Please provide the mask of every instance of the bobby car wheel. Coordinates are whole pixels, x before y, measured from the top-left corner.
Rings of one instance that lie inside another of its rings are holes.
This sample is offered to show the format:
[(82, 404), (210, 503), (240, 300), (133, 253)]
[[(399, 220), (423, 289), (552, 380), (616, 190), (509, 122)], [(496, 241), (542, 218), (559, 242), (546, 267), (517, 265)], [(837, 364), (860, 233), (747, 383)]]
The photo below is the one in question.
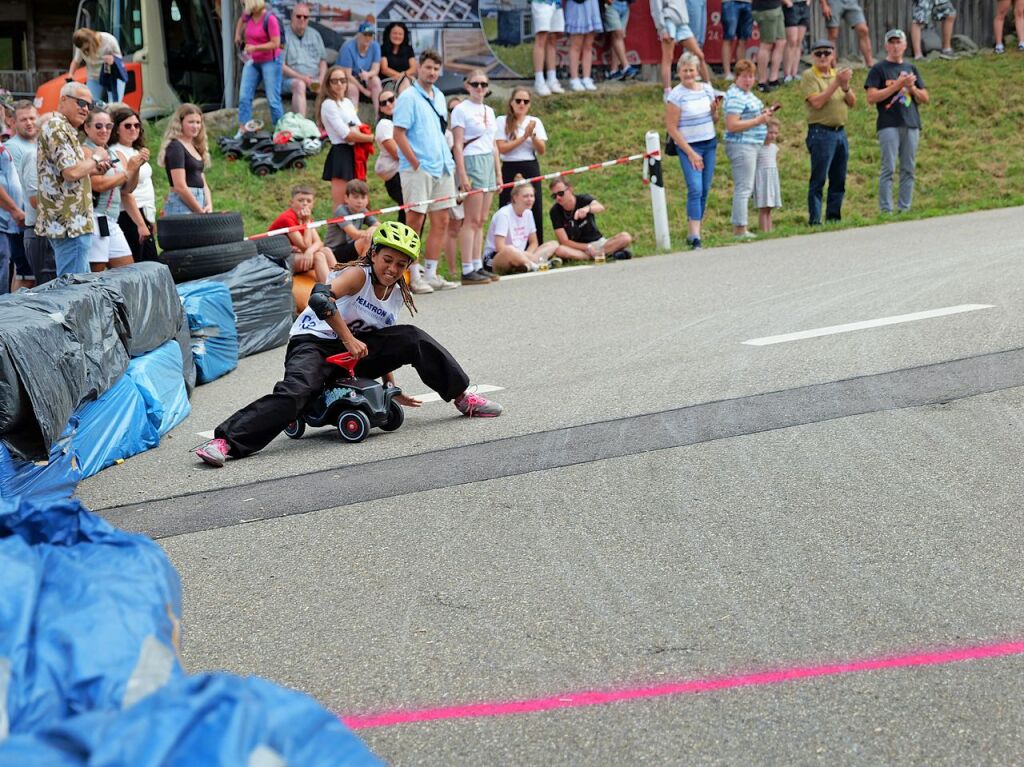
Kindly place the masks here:
[(346, 441), (355, 443), (364, 440), (368, 434), (371, 427), (368, 417), (363, 412), (355, 410), (346, 410), (341, 413), (338, 420), (338, 430), (341, 437)]
[(284, 434), (291, 439), (298, 439), (303, 436), (306, 426), (305, 421), (300, 418), (299, 419), (288, 424), (284, 430)]
[(392, 399), (388, 406), (386, 421), (379, 427), (384, 431), (390, 432), (398, 429), (404, 422), (404, 410), (399, 403)]

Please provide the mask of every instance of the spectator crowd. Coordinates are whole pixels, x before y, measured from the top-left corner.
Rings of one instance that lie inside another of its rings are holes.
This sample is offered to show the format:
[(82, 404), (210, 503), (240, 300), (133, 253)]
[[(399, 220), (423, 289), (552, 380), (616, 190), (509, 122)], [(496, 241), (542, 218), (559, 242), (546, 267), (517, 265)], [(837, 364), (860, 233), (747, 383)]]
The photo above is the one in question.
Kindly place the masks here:
[[(568, 35), (568, 88), (574, 91), (595, 91), (593, 41), (604, 32), (610, 49), (606, 81), (631, 79), (640, 74), (624, 48), (631, 7), (625, 0), (532, 0), (534, 87), (514, 87), (500, 115), (485, 101), (491, 86), (485, 69), (466, 74), (463, 96), (446, 100), (437, 84), (444, 61), (435, 50), (414, 51), (409, 29), (399, 21), (388, 24), (378, 42), (372, 17), (362, 22), (332, 63), (306, 3), (296, 3), (286, 24), (261, 0), (245, 0), (234, 38), (243, 63), (239, 96), (239, 133), (252, 129), (252, 100), (262, 82), (273, 122), (283, 117), (286, 97), (292, 110), (305, 118), (312, 100), (312, 117), (330, 144), (321, 178), (329, 183), (334, 218), (362, 213), (371, 208), (366, 173), (375, 171), (394, 203), (418, 202), (398, 216), (423, 236), (424, 258), (412, 268), (411, 290), (420, 294), (494, 282), (500, 273), (545, 269), (572, 260), (630, 259), (630, 233), (602, 234), (596, 222), (608, 205), (558, 177), (545, 190), (538, 181), (501, 190), (497, 211), (491, 216), (494, 187), (538, 176), (549, 138), (542, 121), (530, 113), (533, 99), (565, 91), (558, 79), (558, 36)], [(881, 212), (911, 210), (921, 120), (918, 108), (930, 99), (917, 67), (904, 59), (908, 46), (921, 58), (921, 27), (935, 21), (941, 26), (943, 55), (949, 55), (955, 11), (948, 0), (915, 0), (910, 39), (900, 28), (885, 33), (885, 57), (875, 62), (865, 16), (857, 0), (818, 0), (829, 36), (810, 45), (811, 67), (799, 71), (811, 10), (809, 0), (722, 0), (724, 93), (716, 89), (703, 50), (707, 26), (707, 0), (649, 0), (655, 35), (660, 39), (667, 153), (677, 155), (686, 188), (687, 243), (699, 247), (720, 142), (730, 162), (733, 183), (732, 224), (735, 237), (749, 240), (748, 209), (753, 197), (761, 232), (772, 229), (772, 211), (782, 205), (778, 171), (781, 122), (760, 96), (797, 81), (806, 104), (806, 143), (811, 166), (807, 197), (809, 225), (841, 219), (850, 146), (844, 128), (857, 100), (850, 69), (837, 66), (835, 41), (842, 24), (854, 29), (868, 72), (864, 85), (867, 104), (877, 107), (877, 137), (881, 158), (877, 195)], [(158, 210), (144, 120), (118, 101), (123, 93), (121, 51), (112, 35), (81, 28), (74, 35), (75, 54), (69, 72), (84, 63), (87, 82), (66, 82), (56, 111), (41, 117), (30, 101), (15, 102), (6, 113), (13, 135), (0, 149), (0, 269), (0, 292), (45, 281), (59, 274), (102, 270), (156, 257), (154, 235), (160, 215), (210, 213), (215, 205), (205, 174), (210, 161), (204, 116), (197, 106), (185, 103), (172, 116), (154, 159), (167, 175), (169, 193)], [(379, 222), (370, 216), (330, 226), (322, 238), (313, 228), (289, 234), (296, 272), (309, 271), (322, 283), (338, 265), (363, 256)], [(316, 195), (314, 187), (299, 184), (274, 228), (310, 223)], [(756, 22), (760, 33), (756, 61), (744, 57)], [(361, 102), (377, 117), (372, 128), (360, 119)], [(1002, 18), (997, 18), (997, 52), (1002, 52)], [(452, 281), (438, 271), (443, 252)], [(1005, 17), (1010, 2), (997, 6)]]

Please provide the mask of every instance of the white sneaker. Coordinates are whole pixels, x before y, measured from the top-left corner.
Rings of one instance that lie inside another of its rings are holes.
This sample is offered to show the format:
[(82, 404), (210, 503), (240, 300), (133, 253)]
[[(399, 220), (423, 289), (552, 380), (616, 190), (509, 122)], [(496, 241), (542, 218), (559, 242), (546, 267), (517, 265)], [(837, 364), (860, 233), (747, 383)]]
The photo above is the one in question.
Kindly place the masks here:
[(730, 72), (730, 73), (725, 75), (724, 78), (726, 81), (731, 82), (735, 81), (735, 76)]
[(556, 77), (549, 77), (546, 82), (548, 88), (551, 92), (555, 94), (559, 94), (564, 93), (564, 90), (560, 84)]
[(537, 95), (542, 97), (551, 95), (552, 91), (548, 86), (545, 80), (540, 76), (535, 77), (534, 90)]
[(570, 81), (570, 89), (575, 92), (585, 91), (586, 89), (584, 85), (580, 79), (576, 78), (572, 78)]
[(434, 291), (440, 291), (453, 289), (459, 287), (459, 283), (452, 282), (445, 279), (438, 274), (437, 274), (432, 278), (426, 278), (425, 283)]
[(595, 91), (598, 89), (592, 79), (592, 78), (582, 78), (582, 84), (584, 88), (588, 91)]
[(410, 284), (410, 289), (413, 294), (429, 294), (434, 292), (434, 288), (423, 279), (419, 279), (413, 278)]

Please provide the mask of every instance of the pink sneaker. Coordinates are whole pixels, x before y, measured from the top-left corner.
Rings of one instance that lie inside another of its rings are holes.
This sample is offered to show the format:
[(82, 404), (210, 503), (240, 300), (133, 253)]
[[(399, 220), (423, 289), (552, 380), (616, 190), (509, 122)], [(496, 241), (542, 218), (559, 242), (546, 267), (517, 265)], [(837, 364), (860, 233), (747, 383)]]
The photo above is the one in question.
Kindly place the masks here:
[(461, 398), (454, 400), (455, 407), (464, 415), (471, 417), (496, 417), (502, 414), (503, 410), (502, 406), (495, 402), (490, 401), (476, 394), (467, 391)]
[(209, 465), (218, 468), (223, 467), (229, 452), (229, 447), (224, 439), (217, 438), (211, 440), (204, 445), (195, 450), (196, 455)]

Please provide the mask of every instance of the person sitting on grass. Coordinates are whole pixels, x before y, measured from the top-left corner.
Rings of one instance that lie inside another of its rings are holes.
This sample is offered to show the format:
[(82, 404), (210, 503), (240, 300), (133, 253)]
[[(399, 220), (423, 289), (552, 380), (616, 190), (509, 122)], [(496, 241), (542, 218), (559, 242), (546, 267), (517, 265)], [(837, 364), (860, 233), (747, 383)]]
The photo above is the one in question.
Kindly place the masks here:
[[(535, 192), (531, 184), (524, 183), (512, 188), (510, 202), (498, 210), (491, 219), (487, 232), (483, 255), (484, 267), (499, 274), (532, 271), (537, 271), (543, 263), (556, 267), (562, 265), (562, 259), (554, 253), (562, 249), (569, 258), (576, 252), (553, 240), (538, 246), (536, 226), (532, 213)], [(513, 180), (518, 182), (524, 179), (518, 173)]]
[[(337, 266), (334, 255), (321, 239), (315, 227), (308, 227), (301, 230), (289, 232), (287, 236), (290, 242), (293, 254), (292, 269), (294, 273), (300, 274), (313, 269), (317, 282), (325, 282), (331, 270)], [(316, 194), (311, 186), (301, 184), (293, 187), (290, 207), (275, 219), (269, 229), (274, 230), (310, 223), (313, 219), (313, 208)]]
[[(369, 247), (378, 224), (376, 217), (368, 215), (360, 219), (329, 224), (326, 236), (326, 243), (339, 263), (353, 261), (365, 254)], [(346, 184), (347, 203), (336, 207), (333, 216), (339, 218), (367, 211), (369, 202), (369, 188), (366, 182), (353, 178)]]
[(606, 256), (615, 260), (625, 260), (631, 258), (632, 254), (628, 247), (633, 241), (632, 235), (625, 231), (608, 238), (603, 237), (596, 225), (595, 215), (605, 212), (606, 208), (590, 195), (575, 195), (572, 186), (557, 177), (548, 186), (556, 201), (549, 213), (553, 230), (560, 246), (559, 255), (572, 253), (563, 257), (579, 260), (601, 260)]
[[(417, 326), (397, 323), (403, 305), (414, 313), (415, 303), (402, 275), (419, 256), (420, 238), (412, 228), (395, 221), (386, 221), (376, 229), (368, 253), (345, 268), (328, 284), (315, 285), (307, 307), (294, 322), (286, 353), (284, 378), (275, 385), (273, 392), (242, 408), (216, 427), (214, 438), (196, 450), (197, 457), (213, 467), (222, 467), (228, 457), (241, 458), (261, 450), (298, 417), (338, 368), (325, 360), (330, 356), (348, 351), (358, 362), (354, 370), (357, 376), (382, 379), (386, 387), (394, 384), (394, 370), (411, 364), (423, 382), (446, 401), (452, 401), (459, 412), (470, 417), (496, 417), (502, 414), (502, 406), (468, 391), (469, 378), (448, 350)], [(419, 407), (422, 401), (401, 393), (394, 400), (407, 407)]]

